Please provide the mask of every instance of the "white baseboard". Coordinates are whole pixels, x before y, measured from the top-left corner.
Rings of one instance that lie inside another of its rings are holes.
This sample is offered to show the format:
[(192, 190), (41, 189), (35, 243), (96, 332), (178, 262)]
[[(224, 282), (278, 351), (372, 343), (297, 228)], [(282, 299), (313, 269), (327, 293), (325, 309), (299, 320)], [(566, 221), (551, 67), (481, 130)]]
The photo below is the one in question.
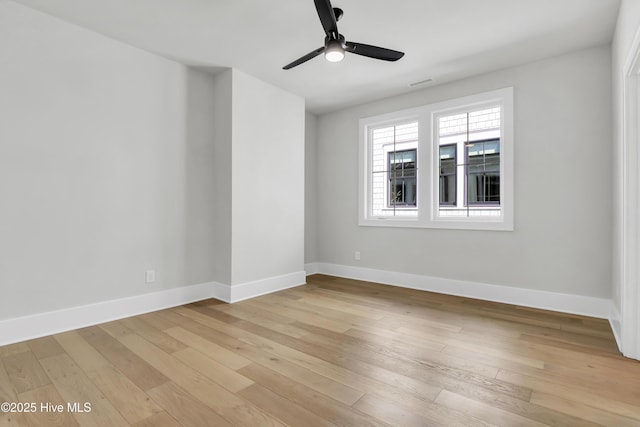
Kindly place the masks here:
[(319, 263), (315, 262), (313, 263), (311, 263), (305, 264), (305, 269), (306, 275), (318, 274), (320, 273), (319, 268)]
[(225, 302), (233, 303), (263, 295), (282, 290), (306, 284), (306, 276), (305, 271), (299, 271), (293, 273), (262, 279), (255, 281), (229, 286), (229, 299)]
[(609, 318), (609, 322), (615, 338), (618, 348), (622, 350), (622, 317), (615, 304), (611, 304), (612, 307), (611, 314)]
[(305, 275), (318, 273), (415, 289), (524, 306), (609, 319), (616, 339), (620, 343), (620, 316), (610, 300), (606, 299), (465, 281), (325, 263), (312, 263), (304, 265), (306, 270), (231, 286), (216, 282), (210, 282), (86, 305), (10, 319), (0, 320), (0, 346), (137, 315), (211, 298), (232, 303), (305, 284)]
[(14, 343), (98, 324), (212, 298), (231, 303), (305, 284), (306, 280), (304, 270), (293, 273), (235, 285), (232, 286), (216, 282), (212, 282), (176, 288), (129, 297), (15, 318), (0, 321), (0, 346)]
[(612, 301), (608, 299), (560, 293), (538, 290), (442, 278), (397, 272), (326, 263), (315, 263), (304, 265), (307, 271), (340, 277), (379, 283), (439, 293), (542, 309), (606, 319), (610, 319), (612, 315)]
[(202, 300), (210, 298), (218, 298), (216, 294), (219, 284), (212, 282), (176, 288), (118, 299), (64, 309), (4, 320), (0, 320), (0, 345), (5, 345), (106, 322)]

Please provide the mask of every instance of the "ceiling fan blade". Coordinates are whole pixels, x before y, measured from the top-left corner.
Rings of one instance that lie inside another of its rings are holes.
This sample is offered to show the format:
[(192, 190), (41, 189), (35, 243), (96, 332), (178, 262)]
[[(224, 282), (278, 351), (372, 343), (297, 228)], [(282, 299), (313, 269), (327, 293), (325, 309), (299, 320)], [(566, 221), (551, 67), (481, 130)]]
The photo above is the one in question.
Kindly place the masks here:
[(338, 35), (337, 23), (333, 8), (329, 0), (314, 0), (316, 9), (324, 30), (327, 35)]
[(283, 67), (284, 70), (287, 70), (299, 65), (319, 55), (323, 52), (325, 48), (323, 46), (311, 52)]
[(384, 48), (360, 43), (347, 41), (345, 50), (352, 53), (377, 59), (388, 61), (396, 61), (403, 57), (404, 53), (402, 52)]

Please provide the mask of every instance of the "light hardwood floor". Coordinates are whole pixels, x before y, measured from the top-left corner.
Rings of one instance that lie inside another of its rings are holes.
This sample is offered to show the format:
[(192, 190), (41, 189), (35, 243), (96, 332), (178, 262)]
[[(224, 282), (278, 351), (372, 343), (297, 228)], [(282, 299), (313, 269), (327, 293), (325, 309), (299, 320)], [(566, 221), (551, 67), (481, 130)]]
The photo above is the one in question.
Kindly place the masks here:
[[(0, 426), (243, 426), (581, 426), (640, 427), (640, 363), (620, 356), (607, 321), (317, 275), (308, 277), (308, 285), (230, 305), (210, 300), (7, 346), (0, 348), (0, 402), (37, 403), (36, 413), (0, 413)], [(67, 403), (91, 404), (90, 412), (68, 412)], [(43, 412), (41, 404), (63, 405), (63, 412)]]

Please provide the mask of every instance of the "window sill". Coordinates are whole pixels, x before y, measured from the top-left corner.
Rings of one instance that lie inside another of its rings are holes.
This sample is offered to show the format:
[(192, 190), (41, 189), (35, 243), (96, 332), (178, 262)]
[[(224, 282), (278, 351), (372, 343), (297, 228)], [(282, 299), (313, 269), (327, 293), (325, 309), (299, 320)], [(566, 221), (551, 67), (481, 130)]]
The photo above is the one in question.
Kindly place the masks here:
[(358, 225), (368, 227), (386, 227), (409, 228), (443, 229), (460, 230), (495, 231), (514, 231), (513, 222), (507, 221), (502, 218), (481, 218), (470, 220), (466, 218), (436, 219), (429, 221), (425, 221), (415, 217), (411, 217), (399, 218), (396, 217), (392, 218), (380, 218), (360, 219)]

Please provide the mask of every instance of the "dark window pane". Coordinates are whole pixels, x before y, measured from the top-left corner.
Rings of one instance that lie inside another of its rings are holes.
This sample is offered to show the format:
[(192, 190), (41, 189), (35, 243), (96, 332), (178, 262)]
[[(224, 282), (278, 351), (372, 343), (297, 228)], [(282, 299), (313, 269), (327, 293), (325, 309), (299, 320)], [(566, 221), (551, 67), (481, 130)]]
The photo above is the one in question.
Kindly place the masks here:
[(416, 179), (414, 178), (412, 179), (405, 179), (404, 182), (405, 199), (404, 200), (405, 204), (412, 206), (416, 206)]
[(455, 205), (456, 199), (456, 179), (455, 175), (451, 175), (447, 176), (440, 176), (440, 205)]
[(466, 151), (467, 199), (469, 205), (500, 205), (500, 140), (475, 141), (468, 145)]
[(445, 159), (440, 161), (440, 174), (442, 175), (446, 175), (455, 174), (456, 172), (456, 162), (455, 158), (451, 158), (453, 159)]
[(390, 193), (389, 206), (395, 206), (401, 205), (408, 206), (416, 206), (416, 178), (404, 178), (402, 179), (391, 179), (389, 187), (390, 189)]
[(440, 167), (439, 194), (439, 205), (456, 206), (456, 174), (457, 164), (456, 147), (455, 143), (450, 145), (443, 145), (439, 147)]

